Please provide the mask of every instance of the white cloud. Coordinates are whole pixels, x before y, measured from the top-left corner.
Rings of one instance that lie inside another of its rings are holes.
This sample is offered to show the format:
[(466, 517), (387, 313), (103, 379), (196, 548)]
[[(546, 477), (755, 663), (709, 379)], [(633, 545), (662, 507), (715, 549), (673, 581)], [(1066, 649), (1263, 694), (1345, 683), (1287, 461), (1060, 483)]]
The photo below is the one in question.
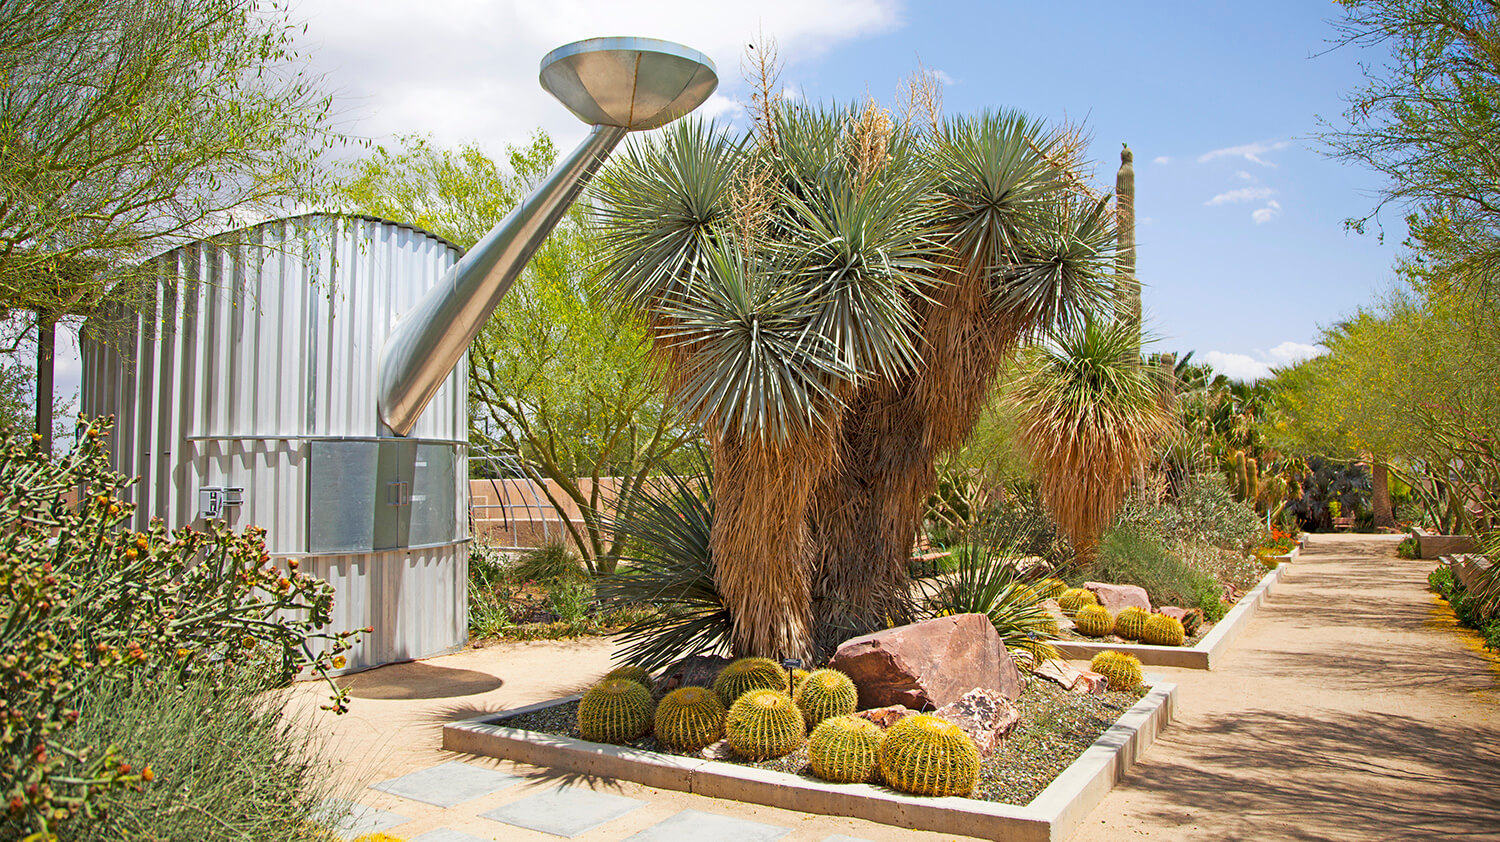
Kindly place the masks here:
[(1217, 351), (1210, 351), (1203, 355), (1204, 360), (1218, 373), (1235, 380), (1252, 381), (1270, 377), (1273, 367), (1282, 368), (1327, 353), (1327, 349), (1321, 346), (1289, 341), (1284, 341), (1267, 352), (1257, 350), (1254, 355)]
[(1269, 222), (1279, 215), (1281, 207), (1278, 202), (1274, 200), (1269, 200), (1265, 206), (1252, 212), (1252, 220), (1258, 225)]
[(1205, 206), (1215, 206), (1232, 203), (1241, 203), (1267, 199), (1274, 194), (1274, 190), (1267, 187), (1245, 187), (1221, 193), (1204, 202)]
[(1171, 157), (1163, 155), (1164, 156), (1158, 156), (1153, 159), (1153, 163), (1163, 165), (1168, 164), (1172, 161)]
[(1255, 177), (1248, 172), (1243, 170), (1236, 171), (1235, 176), (1243, 180), (1250, 181), (1254, 181)]
[(933, 72), (939, 82), (946, 86), (952, 86), (958, 84), (958, 81), (948, 73), (940, 69), (934, 69)]
[(1291, 141), (1287, 140), (1265, 142), (1258, 142), (1214, 150), (1203, 154), (1197, 159), (1199, 163), (1204, 163), (1215, 159), (1227, 157), (1237, 157), (1256, 164), (1269, 167), (1277, 166), (1264, 158), (1269, 152), (1281, 150), (1291, 145)]
[(1139, 225), (1149, 225), (1154, 223), (1154, 218), (1149, 216), (1145, 216), (1138, 219), (1137, 221)]
[(903, 0), (776, 0), (709, 7), (689, 0), (657, 0), (651, 3), (616, 0), (438, 0), (415, 11), (411, 3), (392, 0), (294, 0), (293, 14), (309, 23), (302, 46), (311, 56), (313, 71), (324, 73), (349, 132), (380, 139), (402, 133), (430, 133), (445, 146), (474, 141), (497, 155), (503, 144), (522, 144), (538, 126), (551, 133), (561, 149), (571, 148), (587, 129), (537, 85), (538, 62), (550, 49), (575, 40), (603, 35), (630, 34), (674, 40), (706, 53), (715, 62), (720, 79), (718, 95), (705, 110), (722, 117), (739, 110), (728, 107), (744, 89), (739, 65), (746, 45), (762, 33), (777, 40), (780, 55), (791, 67), (850, 41), (901, 27)]

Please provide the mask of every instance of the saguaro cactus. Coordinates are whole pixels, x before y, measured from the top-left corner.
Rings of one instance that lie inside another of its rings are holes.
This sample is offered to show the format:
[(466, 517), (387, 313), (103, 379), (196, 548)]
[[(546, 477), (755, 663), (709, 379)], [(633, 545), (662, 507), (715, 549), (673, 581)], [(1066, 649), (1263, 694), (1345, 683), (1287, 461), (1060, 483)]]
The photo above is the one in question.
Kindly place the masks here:
[(1135, 174), (1133, 166), (1133, 153), (1128, 146), (1122, 144), (1121, 165), (1117, 173), (1116, 190), (1117, 236), (1116, 267), (1116, 316), (1118, 320), (1135, 326), (1138, 333), (1141, 320), (1141, 295), (1139, 282), (1136, 276), (1135, 217)]

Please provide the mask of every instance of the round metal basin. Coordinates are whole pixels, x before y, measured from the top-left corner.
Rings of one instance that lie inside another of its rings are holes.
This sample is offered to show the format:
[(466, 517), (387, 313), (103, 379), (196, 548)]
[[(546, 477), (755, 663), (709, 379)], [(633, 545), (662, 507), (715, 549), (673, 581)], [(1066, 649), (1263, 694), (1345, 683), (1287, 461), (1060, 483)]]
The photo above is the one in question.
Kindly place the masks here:
[(686, 114), (702, 104), (717, 87), (718, 79), (713, 62), (704, 54), (673, 42), (637, 37), (607, 37), (578, 41), (555, 49), (541, 60), (540, 84), (585, 123), (641, 130), (656, 128)]

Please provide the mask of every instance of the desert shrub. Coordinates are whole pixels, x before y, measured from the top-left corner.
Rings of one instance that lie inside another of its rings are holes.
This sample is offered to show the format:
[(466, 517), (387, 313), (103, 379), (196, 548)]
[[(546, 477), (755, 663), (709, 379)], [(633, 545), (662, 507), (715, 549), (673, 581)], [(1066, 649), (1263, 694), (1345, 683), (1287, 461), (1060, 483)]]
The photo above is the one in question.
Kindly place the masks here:
[(1413, 536), (1409, 536), (1398, 543), (1396, 549), (1396, 553), (1399, 558), (1411, 560), (1420, 559), (1420, 549), (1418, 540)]
[(1010, 489), (987, 509), (983, 518), (985, 528), (993, 534), (1005, 535), (1011, 543), (1009, 549), (1017, 556), (1042, 558), (1054, 566), (1061, 566), (1073, 561), (1073, 551), (1065, 536), (1060, 531), (1043, 504), (1035, 486), (1023, 486)]
[(519, 580), (546, 583), (583, 580), (588, 574), (581, 558), (563, 542), (554, 541), (522, 553), (510, 571), (511, 576)]
[[(87, 821), (99, 792), (146, 784), (149, 756), (125, 766), (110, 745), (80, 747), (69, 740), (82, 717), (83, 688), (133, 675), (160, 681), (229, 682), (240, 666), (251, 663), (270, 682), (285, 682), (305, 668), (320, 676), (339, 666), (354, 634), (322, 632), (330, 617), (334, 590), (326, 583), (298, 571), (295, 560), (279, 569), (266, 553), (263, 530), (251, 527), (239, 534), (216, 522), (206, 530), (168, 529), (157, 519), (142, 533), (126, 528), (134, 507), (120, 497), (131, 482), (110, 470), (107, 451), (108, 422), (79, 423), (77, 447), (55, 460), (30, 439), (7, 434), (0, 442), (0, 570), (0, 719), (6, 726), (0, 743), (0, 779), (7, 807), (0, 830), (48, 835), (57, 824), (81, 813)], [(339, 689), (328, 707), (341, 712), (347, 696)], [(73, 489), (80, 490), (81, 503), (68, 503)]]
[(1450, 604), (1460, 623), (1477, 631), (1488, 649), (1500, 652), (1500, 618), (1485, 610), (1485, 601), (1468, 592), (1454, 577), (1447, 567), (1438, 567), (1430, 573), (1428, 579), (1430, 587)]
[(238, 670), (220, 682), (196, 676), (182, 683), (142, 673), (88, 682), (81, 697), (79, 726), (65, 737), (71, 750), (114, 744), (125, 763), (149, 758), (153, 781), (137, 789), (115, 789), (95, 796), (91, 817), (81, 816), (59, 828), (61, 839), (77, 842), (148, 838), (162, 842), (270, 842), (301, 840), (324, 842), (332, 837), (315, 822), (334, 819), (323, 812), (321, 802), (330, 794), (328, 770), (315, 759), (309, 730), (285, 718), (278, 696), (261, 693), (265, 684), (248, 671)]
[(1221, 603), (1222, 587), (1213, 576), (1188, 564), (1170, 552), (1158, 536), (1139, 530), (1132, 526), (1118, 526), (1106, 532), (1100, 544), (1098, 555), (1088, 574), (1101, 581), (1139, 586), (1145, 589), (1154, 605), (1172, 605), (1201, 608), (1210, 620), (1217, 621), (1225, 611)]
[(1205, 473), (1190, 478), (1181, 485), (1175, 497), (1157, 501), (1144, 500), (1134, 495), (1129, 498), (1114, 522), (1117, 527), (1130, 527), (1156, 536), (1164, 545), (1187, 544), (1202, 544), (1243, 553), (1256, 543), (1264, 532), (1264, 523), (1249, 504), (1235, 500), (1226, 480), (1221, 475)]
[(471, 548), (468, 577), (469, 631), (472, 636), (485, 637), (497, 635), (512, 623), (509, 601), (510, 591), (509, 586), (510, 580), (505, 556), (494, 549), (476, 543)]
[(595, 592), (593, 586), (587, 582), (574, 580), (555, 580), (548, 589), (548, 607), (560, 622), (575, 623), (587, 618), (594, 606)]

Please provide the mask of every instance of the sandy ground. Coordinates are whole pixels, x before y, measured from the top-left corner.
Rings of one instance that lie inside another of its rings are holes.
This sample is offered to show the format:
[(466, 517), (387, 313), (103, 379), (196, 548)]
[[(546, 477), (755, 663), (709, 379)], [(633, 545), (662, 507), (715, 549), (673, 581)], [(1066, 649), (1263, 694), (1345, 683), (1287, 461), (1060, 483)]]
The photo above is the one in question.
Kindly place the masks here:
[[(1214, 672), (1148, 668), (1180, 685), (1175, 721), (1131, 772), (1090, 815), (1072, 842), (1112, 842), (1126, 836), (1156, 839), (1500, 839), (1500, 668), (1424, 584), (1433, 563), (1395, 559), (1395, 537), (1313, 535), (1304, 554)], [(957, 837), (906, 831), (864, 821), (809, 815), (604, 780), (586, 779), (508, 762), (441, 751), (441, 724), (581, 691), (609, 669), (610, 642), (585, 640), (501, 644), (420, 662), (381, 668), (344, 679), (354, 696), (351, 713), (339, 718), (315, 710), (327, 688), (299, 685), (290, 706), (313, 721), (345, 795), (415, 819), (389, 832), (408, 838), (440, 826), (505, 840), (556, 839), (477, 818), (478, 813), (566, 780), (649, 801), (651, 806), (578, 838), (584, 842), (620, 839), (687, 808), (792, 827), (788, 840), (813, 842), (837, 833), (870, 840), (937, 840)], [(528, 776), (527, 783), (445, 811), (364, 788), (369, 784), (455, 758)]]

